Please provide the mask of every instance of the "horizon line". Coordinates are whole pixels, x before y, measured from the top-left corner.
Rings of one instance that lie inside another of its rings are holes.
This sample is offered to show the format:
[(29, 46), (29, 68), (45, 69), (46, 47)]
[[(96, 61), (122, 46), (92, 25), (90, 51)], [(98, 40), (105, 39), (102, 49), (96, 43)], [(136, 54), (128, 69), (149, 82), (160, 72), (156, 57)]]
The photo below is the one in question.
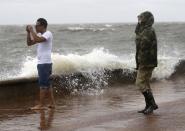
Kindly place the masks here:
[[(60, 23), (52, 22), (48, 24), (51, 25), (69, 25), (84, 24), (135, 24), (138, 22), (72, 22)], [(19, 23), (13, 24), (9, 23), (9, 24), (0, 23), (0, 26), (17, 26), (15, 25), (20, 26), (28, 25), (30, 23), (25, 24), (27, 23), (24, 23), (20, 24), (22, 23), (18, 24)], [(158, 21), (154, 22), (157, 24), (160, 23), (158, 24), (163, 23), (169, 23), (173, 24), (174, 23), (185, 23), (185, 21)]]

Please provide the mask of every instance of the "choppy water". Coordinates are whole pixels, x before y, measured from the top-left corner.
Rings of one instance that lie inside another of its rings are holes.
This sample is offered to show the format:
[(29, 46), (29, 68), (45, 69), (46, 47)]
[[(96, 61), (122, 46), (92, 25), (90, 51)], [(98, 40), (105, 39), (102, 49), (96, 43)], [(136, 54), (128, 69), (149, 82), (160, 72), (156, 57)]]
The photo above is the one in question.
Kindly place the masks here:
[[(48, 28), (53, 32), (54, 37), (53, 54), (54, 69), (54, 73), (62, 74), (66, 73), (77, 72), (92, 72), (96, 70), (100, 70), (104, 68), (113, 69), (122, 68), (126, 68), (130, 69), (135, 67), (135, 63), (134, 59), (135, 53), (134, 32), (135, 24), (85, 24), (83, 25), (52, 25)], [(6, 79), (14, 77), (23, 76), (29, 77), (37, 74), (36, 69), (36, 46), (30, 47), (32, 48), (26, 46), (26, 37), (25, 26), (0, 26), (0, 46), (1, 44), (0, 53), (0, 79)], [(177, 63), (178, 65), (179, 59), (184, 59), (185, 55), (185, 43), (184, 45), (185, 38), (183, 34), (185, 33), (184, 28), (185, 24), (177, 23), (164, 23), (160, 24), (156, 24), (155, 26), (158, 38), (159, 62), (159, 67), (155, 70), (154, 76), (158, 78), (165, 78), (170, 76), (174, 72), (174, 68)]]
[[(83, 24), (79, 25), (50, 25), (49, 30), (53, 32), (54, 37), (53, 46), (53, 52), (52, 56), (53, 62), (53, 74), (57, 74), (61, 75), (75, 73), (82, 73), (86, 78), (91, 79), (91, 83), (93, 83), (97, 88), (101, 88), (100, 85), (106, 86), (108, 85), (105, 74), (105, 70), (123, 69), (127, 69), (125, 73), (127, 74), (127, 71), (132, 72), (135, 67), (135, 42), (134, 44), (135, 33), (134, 35), (135, 24)], [(37, 76), (36, 63), (37, 65), (36, 54), (36, 46), (30, 47), (26, 47), (26, 35), (25, 26), (0, 26), (0, 46), (1, 44), (0, 53), (0, 80), (15, 79), (22, 77), (27, 78)], [(184, 64), (183, 63), (178, 71), (176, 68), (179, 64), (181, 60), (184, 60), (185, 56), (185, 36), (184, 38), (185, 30), (184, 31), (185, 23), (159, 23), (155, 25), (158, 38), (158, 50), (159, 66), (155, 70), (152, 77), (159, 79), (159, 80), (169, 78), (174, 72), (178, 72), (180, 71)], [(73, 80), (72, 85), (79, 84)]]

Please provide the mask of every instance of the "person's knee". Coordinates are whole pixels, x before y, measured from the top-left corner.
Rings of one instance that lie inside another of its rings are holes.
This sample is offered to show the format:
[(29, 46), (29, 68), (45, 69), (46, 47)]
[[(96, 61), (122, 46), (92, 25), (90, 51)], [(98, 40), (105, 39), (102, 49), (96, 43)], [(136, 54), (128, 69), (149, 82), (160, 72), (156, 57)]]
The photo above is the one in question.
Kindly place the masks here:
[(140, 92), (144, 92), (147, 88), (148, 90), (148, 87), (145, 81), (139, 80), (138, 81), (137, 80), (135, 84), (137, 88)]
[(50, 88), (50, 86), (46, 85), (40, 85), (40, 89), (47, 90), (51, 89)]
[(135, 84), (138, 91), (139, 89), (139, 92), (142, 88), (142, 84), (140, 82), (136, 82)]
[(146, 83), (142, 85), (140, 89), (141, 92), (144, 92), (148, 90), (151, 90), (150, 85)]
[(135, 85), (139, 87), (143, 86), (145, 82), (145, 80), (144, 79), (139, 77), (139, 78), (136, 79)]
[(136, 80), (135, 85), (138, 86), (140, 85), (140, 81), (138, 80)]

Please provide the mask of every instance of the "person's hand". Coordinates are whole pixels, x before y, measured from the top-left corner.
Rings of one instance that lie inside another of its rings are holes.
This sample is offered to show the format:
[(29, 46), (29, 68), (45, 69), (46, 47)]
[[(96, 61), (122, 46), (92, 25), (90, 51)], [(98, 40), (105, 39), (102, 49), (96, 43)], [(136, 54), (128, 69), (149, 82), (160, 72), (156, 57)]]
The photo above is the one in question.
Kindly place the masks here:
[(28, 32), (32, 32), (33, 31), (33, 27), (31, 25), (27, 25), (27, 28)]
[(26, 27), (26, 31), (29, 33), (30, 32), (28, 27), (30, 26), (28, 24)]

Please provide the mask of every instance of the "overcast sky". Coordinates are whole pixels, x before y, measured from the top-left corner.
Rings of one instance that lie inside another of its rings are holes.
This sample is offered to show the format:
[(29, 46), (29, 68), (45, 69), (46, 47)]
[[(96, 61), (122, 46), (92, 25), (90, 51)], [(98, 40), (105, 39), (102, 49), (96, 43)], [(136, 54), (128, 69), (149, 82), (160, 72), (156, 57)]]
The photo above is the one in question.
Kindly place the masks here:
[(0, 0), (0, 24), (33, 24), (38, 17), (43, 17), (47, 19), (49, 23), (57, 24), (68, 23), (97, 23), (127, 22), (136, 22), (136, 18), (139, 13), (143, 11), (148, 10), (152, 11), (155, 17), (156, 21), (165, 22), (169, 21), (170, 22), (185, 22), (185, 0)]

